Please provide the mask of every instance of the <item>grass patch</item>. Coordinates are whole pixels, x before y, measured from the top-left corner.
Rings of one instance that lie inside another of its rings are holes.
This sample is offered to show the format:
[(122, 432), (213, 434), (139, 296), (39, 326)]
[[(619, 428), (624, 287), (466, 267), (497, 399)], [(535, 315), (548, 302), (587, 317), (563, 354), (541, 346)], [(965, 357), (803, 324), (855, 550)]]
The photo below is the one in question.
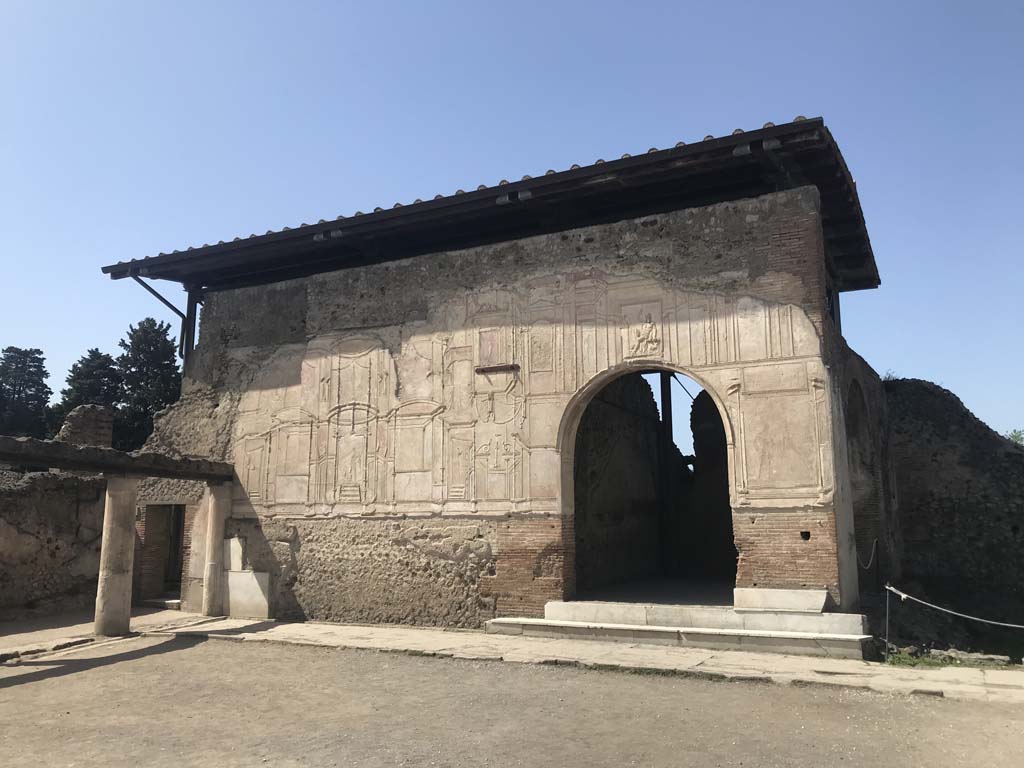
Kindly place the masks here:
[(888, 664), (895, 666), (916, 667), (926, 667), (937, 668), (949, 666), (955, 666), (946, 661), (942, 661), (932, 658), (927, 655), (911, 655), (903, 651), (890, 652), (888, 659)]
[(946, 667), (955, 668), (1004, 669), (1020, 669), (1020, 665), (1011, 663), (1007, 664), (1005, 660), (966, 657), (962, 658), (953, 658), (933, 655), (926, 653), (912, 655), (903, 650), (890, 652), (888, 660), (889, 665), (897, 666), (931, 668), (942, 668)]

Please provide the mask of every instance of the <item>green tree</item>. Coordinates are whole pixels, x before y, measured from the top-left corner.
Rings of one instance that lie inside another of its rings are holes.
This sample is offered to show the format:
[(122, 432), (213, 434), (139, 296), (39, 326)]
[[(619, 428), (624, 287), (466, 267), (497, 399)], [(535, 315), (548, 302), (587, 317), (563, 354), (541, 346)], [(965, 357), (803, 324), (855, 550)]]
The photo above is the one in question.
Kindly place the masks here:
[(52, 391), (45, 382), (49, 375), (45, 367), (45, 359), (41, 350), (33, 348), (25, 349), (11, 346), (4, 348), (0, 354), (0, 434), (37, 437), (45, 437), (47, 432), (47, 414), (49, 401)]
[(121, 376), (114, 358), (110, 355), (93, 348), (73, 364), (66, 379), (67, 386), (61, 390), (62, 399), (53, 409), (52, 422), (58, 426), (69, 412), (79, 405), (92, 404), (107, 406), (116, 409), (121, 403), (123, 394)]
[(1008, 431), (1005, 435), (1005, 437), (1012, 442), (1018, 445), (1024, 446), (1024, 429), (1015, 429)]
[(177, 363), (175, 342), (169, 333), (171, 325), (147, 317), (135, 326), (130, 326), (126, 337), (118, 343), (122, 351), (116, 362), (123, 390), (123, 406), (115, 417), (114, 445), (123, 450), (134, 450), (141, 447), (152, 431), (154, 414), (179, 399), (181, 376)]

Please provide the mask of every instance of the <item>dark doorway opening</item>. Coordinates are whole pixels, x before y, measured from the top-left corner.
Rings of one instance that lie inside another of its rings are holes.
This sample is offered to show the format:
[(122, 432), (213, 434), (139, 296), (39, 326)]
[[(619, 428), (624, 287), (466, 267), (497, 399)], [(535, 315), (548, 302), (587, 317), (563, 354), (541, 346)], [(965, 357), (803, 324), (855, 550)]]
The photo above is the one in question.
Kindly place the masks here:
[(138, 601), (173, 601), (180, 598), (185, 552), (188, 546), (186, 528), (186, 509), (185, 505), (159, 504), (148, 505), (142, 510), (141, 523), (137, 525), (139, 540), (136, 552), (136, 575), (138, 580), (135, 590)]
[(172, 505), (169, 511), (169, 538), (163, 588), (165, 596), (180, 596), (183, 564), (184, 526), (185, 509), (183, 505)]
[(691, 379), (665, 370), (623, 375), (599, 390), (581, 415), (574, 453), (574, 514), (576, 599), (716, 605), (732, 605), (738, 555), (734, 546), (729, 495), (726, 432), (717, 407), (710, 395)]

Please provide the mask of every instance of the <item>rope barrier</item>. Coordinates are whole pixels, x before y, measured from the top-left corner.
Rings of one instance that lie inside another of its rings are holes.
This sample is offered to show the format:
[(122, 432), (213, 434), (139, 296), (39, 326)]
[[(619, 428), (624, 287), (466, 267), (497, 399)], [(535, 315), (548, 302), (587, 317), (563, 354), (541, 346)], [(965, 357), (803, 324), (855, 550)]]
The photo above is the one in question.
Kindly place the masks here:
[(1015, 624), (990, 620), (972, 616), (938, 606), (915, 597), (895, 588), (886, 583), (885, 589), (899, 597), (903, 601), (908, 599), (934, 609), (962, 618), (980, 622), (991, 625), (1024, 630), (1024, 625)]
[(939, 611), (965, 619), (980, 622), (985, 624), (1013, 629), (1024, 630), (1024, 625), (996, 621), (968, 615), (933, 604), (908, 594), (891, 586), (890, 584), (886, 584), (885, 648), (884, 657), (888, 663), (890, 647), (889, 635), (890, 621), (890, 607), (889, 602), (890, 594), (895, 594), (902, 601), (910, 600)]
[(870, 570), (876, 556), (877, 552), (878, 539), (876, 537), (873, 541), (871, 551), (868, 562), (866, 565), (862, 562), (859, 553), (855, 546), (855, 551), (858, 563), (863, 570)]

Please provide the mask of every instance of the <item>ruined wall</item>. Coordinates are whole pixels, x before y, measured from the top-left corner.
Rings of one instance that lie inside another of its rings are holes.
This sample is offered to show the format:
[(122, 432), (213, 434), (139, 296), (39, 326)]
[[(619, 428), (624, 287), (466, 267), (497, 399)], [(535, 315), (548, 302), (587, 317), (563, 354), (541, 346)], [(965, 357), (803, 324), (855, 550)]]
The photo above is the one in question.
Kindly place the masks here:
[[(910, 593), (970, 614), (1019, 624), (1024, 614), (1024, 449), (1003, 438), (977, 419), (954, 394), (932, 383), (919, 380), (901, 379), (884, 382), (890, 423), (890, 439), (903, 540), (903, 575), (898, 585)], [(1010, 642), (1006, 635), (976, 624), (960, 623), (923, 613), (918, 620), (937, 622), (922, 640), (963, 646), (963, 639), (992, 648)], [(1016, 655), (1024, 650), (1017, 635)]]
[(877, 603), (885, 583), (899, 578), (901, 551), (897, 502), (889, 443), (888, 407), (882, 379), (836, 332), (831, 338), (833, 346), (831, 360), (838, 392), (836, 419), (845, 438), (837, 448), (838, 480), (846, 489), (854, 526), (851, 536), (855, 553), (862, 601)]
[(576, 591), (580, 593), (611, 584), (654, 577), (658, 574), (660, 538), (658, 498), (659, 444), (660, 423), (658, 409), (649, 385), (638, 373), (616, 379), (596, 395), (583, 414), (576, 438), (574, 526), (576, 541)]
[[(204, 386), (190, 386), (186, 378), (185, 390), (179, 400), (154, 416), (155, 428), (143, 449), (168, 455), (201, 456), (223, 458), (231, 454), (231, 439), (239, 393), (221, 386), (223, 382), (215, 380)], [(202, 609), (203, 582), (205, 574), (206, 508), (204, 501), (205, 483), (192, 481), (158, 478), (150, 478), (140, 482), (138, 500), (139, 506), (171, 504), (186, 506), (181, 598), (183, 611), (198, 612)]]
[(56, 437), (58, 441), (83, 445), (111, 447), (113, 430), (113, 410), (106, 406), (86, 404), (72, 409), (66, 416)]
[(95, 598), (103, 517), (105, 483), (102, 479), (54, 473), (32, 473), (15, 477), (13, 473), (6, 473), (0, 492), (0, 609), (31, 608), (42, 603), (63, 600), (86, 603)]
[[(839, 558), (833, 524), (833, 393), (821, 346), (825, 275), (816, 189), (805, 188), (758, 198), (349, 270), (271, 285), (210, 294), (205, 301), (198, 347), (187, 368), (182, 399), (160, 418), (147, 448), (209, 455), (234, 462), (239, 480), (233, 515), (251, 547), (265, 538), (262, 560), (271, 574), (272, 611), (317, 618), (360, 619), (369, 611), (344, 576), (347, 550), (391, 552), (394, 526), (415, 523), (429, 539), (473, 520), (494, 559), (486, 568), (462, 567), (429, 548), (415, 557), (424, 571), (453, 572), (452, 600), (471, 607), (455, 623), (472, 625), (490, 615), (542, 610), (543, 598), (561, 596), (570, 585), (575, 542), (571, 532), (571, 460), (562, 440), (574, 427), (591, 392), (626, 371), (658, 366), (688, 371), (713, 394), (727, 427), (731, 493), (741, 559), (740, 586), (824, 586), (840, 599)], [(436, 596), (426, 605), (418, 581), (396, 578), (404, 567), (384, 554), (367, 577), (392, 589), (373, 592), (389, 606), (381, 615), (416, 614), (423, 623), (453, 624), (452, 612)], [(149, 483), (140, 492), (145, 503), (197, 503), (202, 487), (185, 483)], [(189, 591), (201, 582), (201, 569), (189, 568)], [(293, 526), (295, 539), (281, 540), (280, 527)]]
[[(0, 471), (0, 610), (42, 607), (62, 608), (67, 606), (90, 603), (95, 597), (98, 576), (100, 543), (103, 523), (105, 482), (101, 476), (80, 472), (18, 472)], [(68, 413), (56, 439), (83, 445), (110, 447), (113, 421), (111, 408), (95, 405), (80, 405)]]

